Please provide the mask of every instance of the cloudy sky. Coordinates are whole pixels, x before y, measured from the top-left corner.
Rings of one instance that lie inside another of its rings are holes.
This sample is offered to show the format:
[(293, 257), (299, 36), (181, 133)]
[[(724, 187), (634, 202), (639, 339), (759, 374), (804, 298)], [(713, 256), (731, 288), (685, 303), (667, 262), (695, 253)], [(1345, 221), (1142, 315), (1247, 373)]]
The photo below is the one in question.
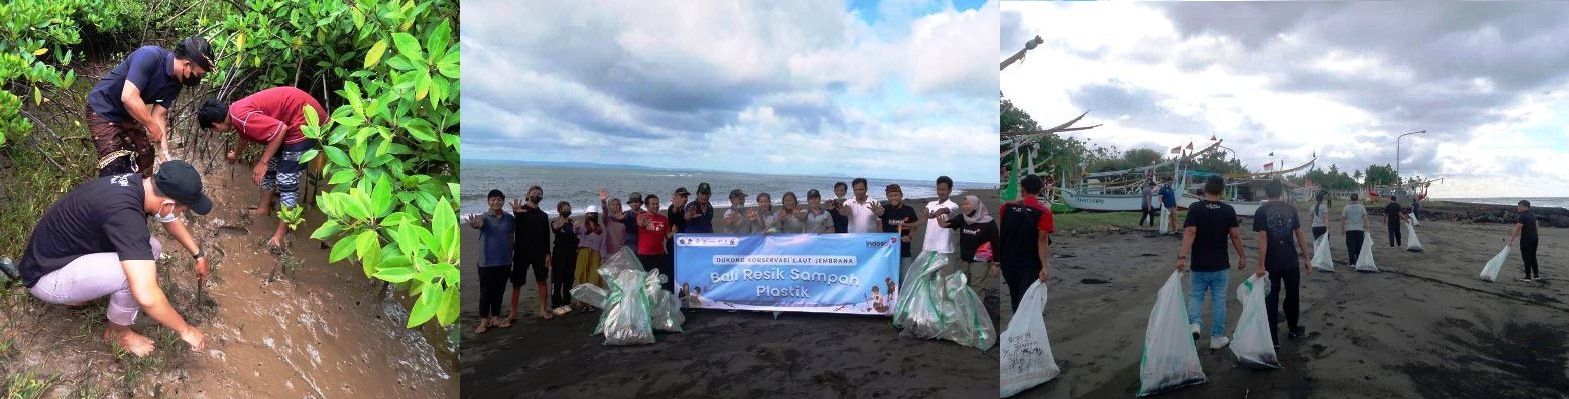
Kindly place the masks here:
[(1371, 164), (1396, 163), (1396, 135), (1423, 129), (1429, 133), (1401, 139), (1401, 174), (1446, 178), (1431, 189), (1434, 197), (1569, 196), (1569, 3), (1212, 3), (1204, 4), (1056, 3), (1009, 3), (1001, 5), (999, 59), (1020, 49), (1028, 38), (1040, 35), (1046, 42), (1002, 74), (1003, 93), (1043, 124), (1054, 125), (1090, 109), (1086, 122), (1106, 125), (1074, 136), (1121, 147), (1167, 148), (1192, 141), (1201, 146), (1215, 133), (1251, 167), (1258, 168), (1272, 151), (1294, 167), (1318, 154), (1320, 168), (1362, 169)]
[(999, 6), (993, 1), (898, 1), (875, 2), (803, 1), (626, 1), (622, 2), (466, 1), (462, 9), (464, 158), (597, 163), (786, 174), (857, 175), (925, 180), (943, 174), (964, 181), (994, 181), (997, 173), (996, 47)]

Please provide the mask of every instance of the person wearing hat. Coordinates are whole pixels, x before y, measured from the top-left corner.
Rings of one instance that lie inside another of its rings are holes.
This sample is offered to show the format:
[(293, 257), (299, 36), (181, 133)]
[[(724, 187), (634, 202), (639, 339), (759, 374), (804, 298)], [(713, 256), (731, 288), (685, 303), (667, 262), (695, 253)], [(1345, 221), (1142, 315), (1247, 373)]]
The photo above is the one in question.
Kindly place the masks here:
[(714, 228), (712, 223), (713, 215), (713, 208), (710, 201), (711, 195), (711, 187), (706, 181), (699, 184), (697, 191), (697, 201), (692, 202), (687, 205), (685, 215), (687, 222), (686, 230), (682, 231), (688, 233), (709, 234), (714, 233)]
[(617, 217), (613, 215), (612, 218), (618, 222), (623, 223), (626, 233), (625, 242), (625, 247), (629, 247), (635, 250), (639, 247), (639, 226), (637, 222), (637, 216), (644, 212), (643, 206), (644, 198), (640, 192), (631, 192), (625, 202), (627, 209)]
[(686, 216), (686, 207), (689, 201), (690, 193), (685, 187), (678, 187), (673, 194), (671, 204), (665, 211), (666, 216), (672, 226), (671, 235), (665, 240), (666, 256), (666, 263), (673, 263), (674, 242), (673, 234), (687, 232), (688, 219)]
[(808, 208), (806, 212), (806, 225), (803, 231), (808, 234), (826, 234), (835, 232), (831, 214), (823, 208), (822, 198), (818, 189), (810, 189), (807, 193), (807, 198)]
[(172, 52), (158, 46), (143, 46), (134, 51), (101, 78), (87, 96), (86, 123), (91, 134), (99, 159), (100, 177), (140, 171), (146, 176), (152, 176), (155, 144), (163, 159), (169, 159), (166, 139), (168, 110), (173, 107), (183, 86), (196, 86), (215, 66), (210, 44), (204, 37), (194, 36), (181, 41)]
[(31, 294), (47, 303), (76, 306), (104, 296), (110, 297), (105, 317), (110, 321), (102, 335), (106, 341), (138, 356), (145, 356), (154, 350), (154, 341), (130, 329), (139, 313), (143, 312), (174, 332), (196, 352), (203, 348), (204, 335), (176, 312), (158, 284), (156, 261), (161, 253), (161, 243), (151, 235), (147, 220), (150, 215), (164, 226), (165, 230), (194, 255), (194, 269), (200, 278), (208, 274), (207, 259), (177, 216), (188, 210), (204, 215), (212, 209), (212, 201), (203, 194), (200, 174), (185, 161), (170, 161), (162, 164), (156, 175), (148, 178), (138, 173), (126, 173), (93, 179), (74, 188), (49, 207), (40, 218), (29, 239), (19, 264), (20, 273)]
[(744, 204), (747, 195), (740, 189), (734, 189), (730, 192), (728, 197), (731, 203), (731, 207), (726, 210), (722, 218), (719, 232), (723, 234), (738, 235), (748, 235), (752, 233), (752, 222), (750, 224)]
[(578, 242), (574, 280), (578, 283), (589, 283), (599, 286), (604, 286), (602, 277), (597, 273), (601, 264), (603, 243), (605, 237), (605, 233), (600, 222), (600, 208), (595, 205), (590, 205), (585, 209), (586, 214), (575, 228)]
[[(213, 99), (206, 100), (198, 111), (197, 120), (201, 128), (214, 133), (237, 131), (236, 145), (226, 154), (227, 161), (232, 165), (249, 142), (262, 143), (266, 147), (252, 169), (252, 182), (262, 187), (259, 205), (252, 211), (244, 212), (251, 217), (260, 217), (269, 214), (272, 194), (278, 192), (280, 208), (287, 209), (297, 206), (299, 184), (307, 166), (299, 160), (303, 153), (317, 146), (315, 141), (306, 137), (300, 128), (306, 124), (305, 108), (313, 109), (323, 126), (330, 119), (327, 110), (308, 93), (297, 88), (284, 86), (266, 89), (229, 104)], [(287, 228), (284, 223), (279, 223), (269, 245), (275, 247), (281, 247), (281, 239)]]
[(514, 216), (503, 211), (505, 196), (501, 190), (491, 189), (487, 195), (488, 213), (470, 219), (469, 226), (479, 231), (484, 256), (478, 263), (478, 274), (480, 285), (480, 320), (473, 332), (478, 335), (485, 332), (492, 326), (505, 328), (511, 326), (510, 321), (501, 318), (501, 302), (506, 288), (506, 284), (513, 262), (513, 240), (516, 226)]

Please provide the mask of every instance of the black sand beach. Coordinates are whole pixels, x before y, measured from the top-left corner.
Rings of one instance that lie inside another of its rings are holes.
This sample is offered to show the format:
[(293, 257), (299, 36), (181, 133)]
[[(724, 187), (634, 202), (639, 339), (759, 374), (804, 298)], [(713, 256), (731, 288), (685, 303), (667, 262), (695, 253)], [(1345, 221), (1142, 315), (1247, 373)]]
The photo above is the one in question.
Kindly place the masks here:
[[(478, 308), (478, 278), (472, 262), (464, 262), (463, 342), (461, 356), (463, 397), (481, 398), (500, 397), (774, 397), (778, 396), (899, 398), (906, 397), (993, 397), (997, 395), (998, 356), (996, 347), (984, 352), (947, 341), (901, 337), (887, 317), (797, 313), (731, 312), (711, 310), (686, 310), (685, 333), (657, 333), (657, 342), (651, 345), (620, 347), (602, 345), (603, 336), (590, 336), (600, 312), (575, 312), (554, 320), (540, 320), (533, 311), (536, 296), (532, 279), (523, 289), (522, 320), (510, 327), (476, 335), (471, 332)], [(481, 250), (475, 230), (463, 229), (464, 259), (476, 259)], [(981, 196), (989, 207), (997, 206), (996, 190), (971, 190), (967, 193)], [(931, 199), (911, 199), (909, 204), (923, 204)], [(913, 241), (920, 242), (919, 229)]]

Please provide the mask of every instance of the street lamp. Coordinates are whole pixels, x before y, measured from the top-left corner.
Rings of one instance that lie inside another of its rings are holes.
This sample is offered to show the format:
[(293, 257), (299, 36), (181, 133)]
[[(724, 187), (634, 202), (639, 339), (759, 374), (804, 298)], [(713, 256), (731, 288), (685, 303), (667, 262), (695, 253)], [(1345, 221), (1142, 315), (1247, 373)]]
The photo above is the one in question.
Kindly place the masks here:
[(1417, 131), (1403, 134), (1397, 136), (1397, 157), (1395, 167), (1395, 171), (1397, 175), (1400, 170), (1400, 139), (1406, 136), (1416, 134), (1423, 134), (1427, 133), (1426, 130)]

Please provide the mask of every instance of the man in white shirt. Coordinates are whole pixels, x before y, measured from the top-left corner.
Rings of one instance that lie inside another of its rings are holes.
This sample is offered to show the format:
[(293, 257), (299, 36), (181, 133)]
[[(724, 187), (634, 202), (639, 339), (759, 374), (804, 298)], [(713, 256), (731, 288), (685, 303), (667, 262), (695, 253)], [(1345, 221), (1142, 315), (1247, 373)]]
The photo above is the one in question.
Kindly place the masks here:
[(850, 185), (855, 197), (853, 201), (846, 201), (841, 210), (849, 219), (848, 233), (875, 233), (880, 232), (880, 225), (878, 219), (883, 209), (879, 201), (869, 200), (867, 193), (867, 180), (863, 178), (855, 178)]
[(921, 251), (934, 251), (940, 254), (952, 254), (956, 252), (958, 235), (952, 234), (953, 229), (947, 227), (949, 218), (960, 214), (959, 205), (949, 199), (951, 193), (953, 181), (947, 176), (940, 176), (936, 182), (937, 199), (926, 204), (926, 223), (924, 239)]

